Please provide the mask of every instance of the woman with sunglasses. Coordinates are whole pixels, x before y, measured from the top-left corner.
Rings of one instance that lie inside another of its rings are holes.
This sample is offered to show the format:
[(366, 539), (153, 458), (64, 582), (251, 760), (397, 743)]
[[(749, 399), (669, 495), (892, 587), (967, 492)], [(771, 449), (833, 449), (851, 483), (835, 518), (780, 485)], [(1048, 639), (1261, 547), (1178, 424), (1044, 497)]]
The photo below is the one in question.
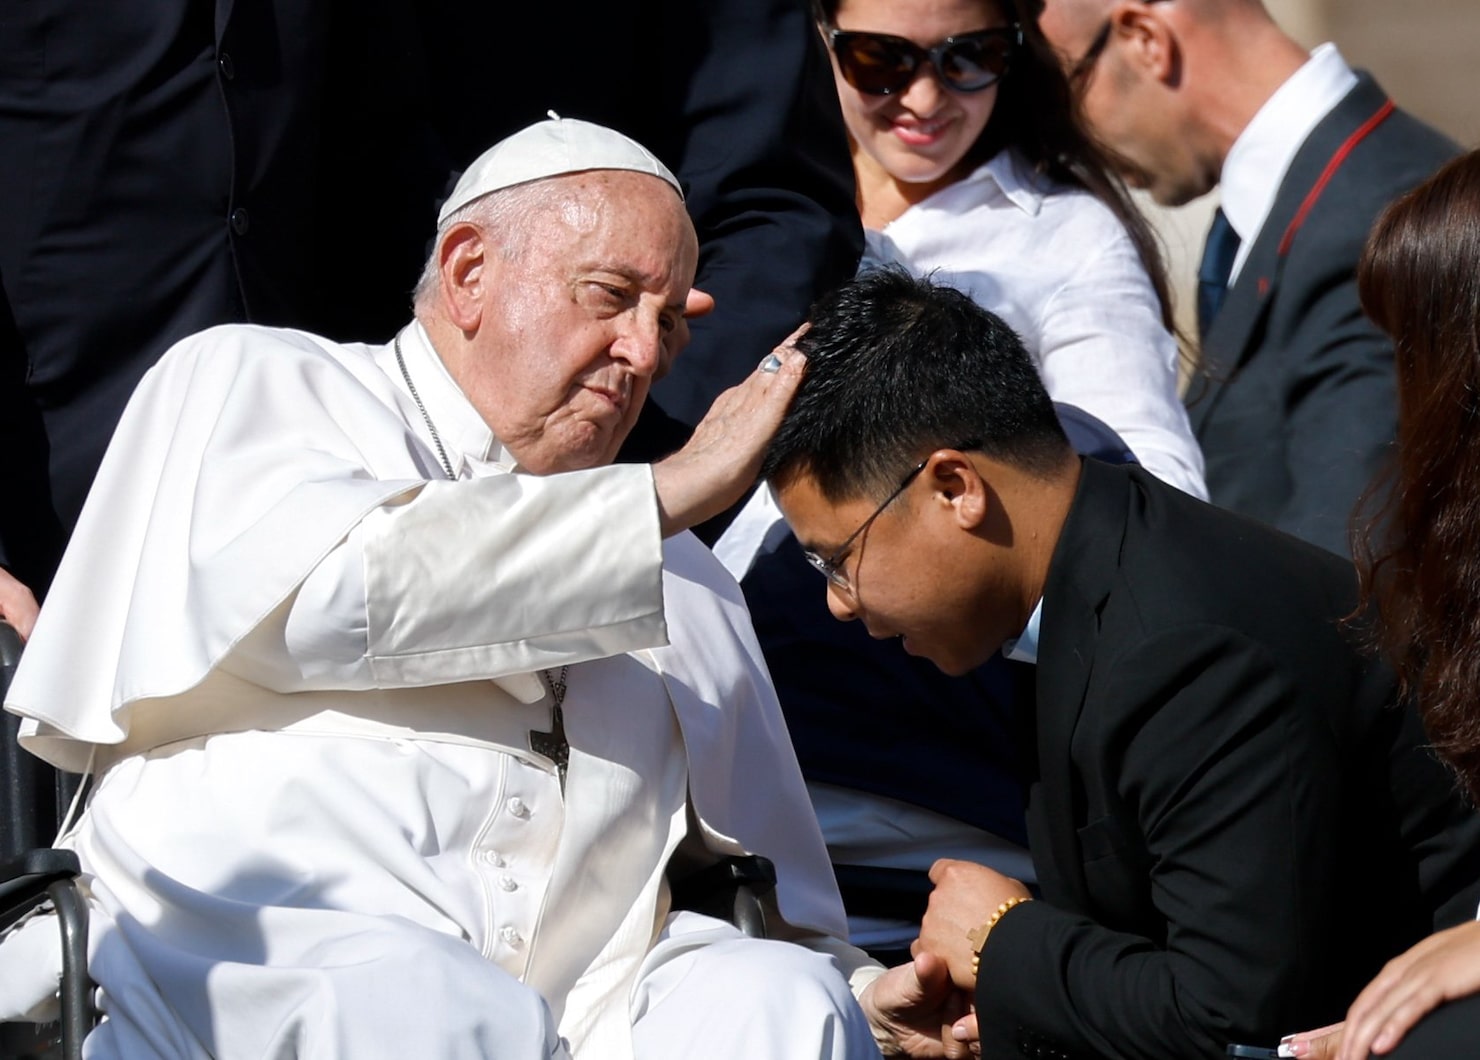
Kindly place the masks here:
[(1165, 276), (1154, 238), (1101, 154), (1078, 127), (1068, 83), (1036, 24), (1031, 0), (812, 0), (815, 16), (831, 56), (857, 178), (857, 199), (867, 239), (864, 266), (897, 261), (918, 274), (935, 273), (1005, 319), (1024, 339), (1054, 400), (1086, 410), (1114, 429), (1141, 463), (1158, 476), (1194, 495), (1206, 497), (1202, 459), (1176, 391), (1177, 360)]

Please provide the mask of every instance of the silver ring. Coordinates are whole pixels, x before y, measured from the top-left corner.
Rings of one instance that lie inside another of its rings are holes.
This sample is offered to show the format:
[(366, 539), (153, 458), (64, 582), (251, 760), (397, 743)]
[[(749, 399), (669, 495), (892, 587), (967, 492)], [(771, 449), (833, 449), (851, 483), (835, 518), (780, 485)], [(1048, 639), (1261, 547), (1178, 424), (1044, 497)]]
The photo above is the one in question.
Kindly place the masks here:
[(765, 357), (759, 364), (759, 371), (766, 373), (775, 373), (779, 371), (783, 363), (779, 357), (773, 352)]

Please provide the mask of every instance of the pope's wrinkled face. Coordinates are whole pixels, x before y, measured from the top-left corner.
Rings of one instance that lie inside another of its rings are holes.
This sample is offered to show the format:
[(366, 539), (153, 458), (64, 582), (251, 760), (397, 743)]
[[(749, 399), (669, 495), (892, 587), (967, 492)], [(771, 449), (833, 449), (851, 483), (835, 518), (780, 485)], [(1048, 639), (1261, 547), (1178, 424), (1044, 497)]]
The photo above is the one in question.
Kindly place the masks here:
[(596, 171), (559, 178), (562, 193), (552, 208), (541, 211), (515, 253), (490, 246), (482, 266), (481, 314), (474, 359), (459, 382), (497, 436), (524, 468), (539, 475), (610, 464), (635, 421), (653, 380), (665, 373), (689, 336), (684, 312), (697, 265), (697, 237), (674, 188), (654, 176), (628, 171)]

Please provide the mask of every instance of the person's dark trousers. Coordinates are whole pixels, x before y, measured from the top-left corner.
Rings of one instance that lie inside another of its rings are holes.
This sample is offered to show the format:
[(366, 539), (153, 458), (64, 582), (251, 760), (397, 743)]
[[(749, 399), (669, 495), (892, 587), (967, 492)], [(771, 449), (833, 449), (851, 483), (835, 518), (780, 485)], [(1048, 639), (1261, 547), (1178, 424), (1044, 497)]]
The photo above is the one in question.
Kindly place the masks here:
[(1375, 1060), (1471, 1060), (1480, 1055), (1480, 993), (1442, 1005), (1410, 1030), (1396, 1049), (1381, 1056), (1373, 1055)]

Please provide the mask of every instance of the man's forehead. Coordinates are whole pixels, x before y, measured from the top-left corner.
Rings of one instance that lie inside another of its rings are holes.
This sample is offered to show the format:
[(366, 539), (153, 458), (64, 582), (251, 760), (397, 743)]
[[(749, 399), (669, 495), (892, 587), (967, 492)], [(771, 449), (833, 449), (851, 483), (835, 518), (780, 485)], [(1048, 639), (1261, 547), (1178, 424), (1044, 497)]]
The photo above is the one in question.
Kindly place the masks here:
[(802, 547), (816, 551), (830, 550), (841, 542), (851, 530), (853, 508), (869, 506), (866, 498), (829, 499), (821, 490), (815, 478), (808, 470), (796, 469), (771, 484), (779, 506)]

